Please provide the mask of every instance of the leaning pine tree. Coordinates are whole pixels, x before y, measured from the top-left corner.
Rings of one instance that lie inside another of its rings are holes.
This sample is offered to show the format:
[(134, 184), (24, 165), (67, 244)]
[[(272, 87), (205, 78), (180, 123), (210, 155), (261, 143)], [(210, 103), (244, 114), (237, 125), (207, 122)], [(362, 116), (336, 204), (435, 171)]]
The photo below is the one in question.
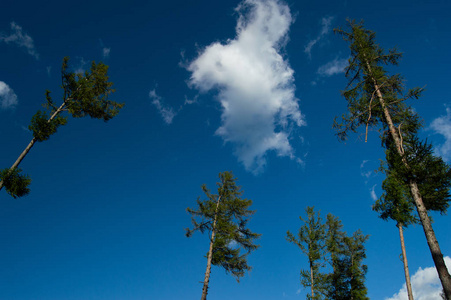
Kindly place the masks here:
[(197, 209), (187, 208), (187, 212), (191, 214), (193, 227), (192, 229), (186, 228), (186, 236), (189, 237), (196, 231), (211, 233), (209, 250), (207, 254), (207, 264), (201, 298), (203, 300), (207, 299), (208, 287), (212, 264), (223, 267), (227, 273), (230, 272), (236, 279), (239, 283), (239, 278), (244, 276), (245, 272), (252, 269), (247, 263), (247, 255), (260, 246), (253, 243), (261, 235), (252, 232), (246, 227), (250, 216), (254, 214), (254, 211), (248, 209), (253, 202), (248, 199), (241, 199), (242, 192), (240, 187), (236, 185), (236, 180), (231, 172), (224, 172), (219, 174), (218, 195), (211, 194), (207, 187), (203, 184), (202, 189), (207, 197), (206, 200), (197, 199)]
[(109, 94), (115, 91), (112, 88), (113, 83), (109, 82), (107, 73), (108, 67), (102, 63), (98, 63), (92, 62), (90, 70), (83, 73), (79, 73), (69, 72), (68, 67), (69, 58), (65, 56), (62, 66), (62, 87), (64, 92), (62, 102), (59, 106), (55, 106), (48, 90), (46, 92), (46, 103), (43, 105), (46, 110), (38, 111), (32, 118), (29, 128), (33, 134), (33, 138), (11, 167), (6, 169), (0, 170), (0, 190), (4, 187), (11, 196), (15, 198), (27, 195), (30, 191), (28, 187), (31, 181), (30, 176), (21, 174), (21, 169), (17, 167), (25, 157), (36, 142), (41, 142), (49, 139), (52, 134), (56, 133), (58, 127), (67, 123), (67, 117), (62, 114), (67, 112), (76, 118), (88, 116), (92, 118), (101, 119), (107, 121), (116, 116), (123, 105), (108, 99)]
[[(413, 223), (419, 223), (418, 219), (413, 212), (415, 206), (409, 188), (406, 178), (410, 170), (407, 170), (392, 143), (388, 139), (386, 154), (387, 163), (381, 169), (387, 174), (382, 186), (384, 193), (372, 208), (379, 213), (381, 218), (385, 220), (391, 219), (396, 221), (400, 236), (403, 260), (406, 279), (406, 283), (409, 300), (413, 300), (412, 291), (410, 285), (410, 281), (403, 234), (403, 228)], [(409, 134), (409, 131), (403, 131), (403, 136), (405, 148), (405, 155), (411, 167), (411, 171), (415, 177), (427, 211), (435, 211), (445, 214), (449, 206), (451, 179), (451, 167), (440, 157), (435, 156), (433, 153), (432, 145), (426, 142), (420, 142), (416, 137)]]
[(349, 131), (356, 132), (361, 125), (366, 126), (366, 131), (370, 127), (382, 126), (383, 131), (388, 133), (388, 137), (381, 136), (383, 140), (390, 139), (399, 157), (404, 169), (405, 180), (413, 199), (441, 282), (447, 299), (451, 300), (451, 277), (447, 269), (426, 208), (414, 171), (415, 166), (411, 165), (405, 151), (402, 134), (403, 124), (407, 124), (416, 118), (411, 108), (405, 104), (405, 100), (419, 97), (422, 90), (418, 88), (411, 89), (405, 94), (401, 75), (388, 75), (383, 66), (388, 65), (396, 65), (402, 54), (393, 49), (386, 53), (375, 41), (375, 33), (364, 28), (362, 23), (357, 23), (349, 20), (350, 32), (335, 28), (335, 32), (341, 34), (344, 40), (350, 43), (351, 56), (346, 71), (346, 76), (351, 79), (343, 95), (348, 102), (349, 113), (342, 116), (342, 122), (338, 123), (335, 119), (334, 126), (338, 132), (339, 139), (345, 140)]

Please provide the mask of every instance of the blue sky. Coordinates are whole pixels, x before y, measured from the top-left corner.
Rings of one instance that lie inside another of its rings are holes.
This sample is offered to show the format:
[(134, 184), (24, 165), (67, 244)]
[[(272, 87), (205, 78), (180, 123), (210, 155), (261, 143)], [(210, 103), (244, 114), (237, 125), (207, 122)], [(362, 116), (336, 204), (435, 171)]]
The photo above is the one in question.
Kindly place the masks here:
[[(368, 272), (366, 282), (370, 299), (402, 299), (403, 274), (398, 234), (394, 222), (383, 222), (371, 209), (374, 198), (380, 196), (383, 176), (374, 172), (384, 157), (377, 132), (372, 131), (366, 144), (359, 134), (352, 135), (347, 143), (339, 143), (331, 127), (333, 118), (346, 112), (346, 104), (339, 92), (347, 85), (343, 72), (349, 53), (346, 43), (332, 33), (333, 28), (345, 25), (346, 18), (365, 20), (366, 28), (376, 31), (378, 42), (385, 48), (397, 47), (405, 53), (399, 67), (391, 69), (404, 75), (407, 87), (426, 86), (424, 96), (413, 104), (426, 123), (421, 135), (434, 143), (435, 151), (451, 163), (451, 99), (448, 93), (451, 38), (450, 1), (243, 1), (81, 1), (75, 3), (55, 1), (18, 1), (3, 3), (0, 24), (0, 167), (9, 167), (32, 138), (27, 128), (32, 115), (42, 106), (45, 89), (51, 90), (56, 102), (61, 96), (59, 72), (63, 56), (70, 56), (73, 70), (85, 70), (92, 60), (106, 62), (116, 92), (111, 99), (126, 103), (119, 115), (107, 123), (90, 119), (72, 119), (47, 141), (36, 145), (20, 166), (33, 179), (30, 196), (14, 200), (4, 190), (0, 191), (0, 299), (195, 299), (200, 297), (208, 247), (208, 237), (197, 234), (188, 240), (183, 230), (191, 224), (185, 209), (194, 206), (204, 182), (213, 190), (219, 172), (231, 170), (257, 211), (248, 226), (261, 235), (260, 248), (248, 257), (253, 269), (239, 284), (221, 269), (213, 267), (209, 292), (209, 299), (304, 299), (306, 294), (299, 281), (299, 270), (307, 267), (306, 259), (295, 246), (285, 240), (286, 230), (297, 231), (306, 206), (314, 206), (324, 215), (332, 213), (341, 219), (348, 234), (360, 229), (371, 236), (366, 245)], [(414, 226), (405, 231), (408, 260), (418, 300), (436, 299), (437, 281), (434, 277), (433, 263), (421, 227)], [(449, 216), (434, 215), (434, 227), (444, 255), (451, 256)]]

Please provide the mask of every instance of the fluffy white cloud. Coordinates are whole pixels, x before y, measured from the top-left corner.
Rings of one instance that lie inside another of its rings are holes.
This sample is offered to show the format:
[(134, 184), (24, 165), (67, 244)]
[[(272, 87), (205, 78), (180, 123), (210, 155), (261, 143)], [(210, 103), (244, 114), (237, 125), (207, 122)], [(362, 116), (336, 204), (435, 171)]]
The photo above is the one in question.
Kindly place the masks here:
[(451, 108), (446, 108), (447, 115), (440, 117), (436, 119), (431, 123), (430, 128), (435, 131), (435, 132), (444, 136), (445, 140), (444, 144), (436, 148), (437, 154), (443, 157), (443, 159), (449, 162), (451, 161)]
[(1, 109), (5, 109), (14, 108), (18, 103), (17, 96), (14, 92), (5, 82), (1, 81), (0, 82), (0, 107)]
[(27, 34), (23, 32), (22, 27), (13, 22), (11, 23), (11, 27), (12, 33), (9, 35), (5, 35), (4, 33), (0, 33), (0, 41), (4, 41), (6, 43), (14, 43), (18, 45), (19, 47), (23, 47), (26, 48), (28, 53), (37, 59), (39, 59), (39, 55), (35, 49), (34, 43), (32, 38)]
[(341, 59), (335, 58), (334, 60), (329, 62), (322, 66), (318, 69), (317, 73), (322, 76), (330, 76), (338, 74), (343, 73), (345, 68), (348, 66), (348, 60), (347, 58)]
[[(414, 299), (419, 300), (437, 300), (441, 299), (440, 294), (442, 290), (442, 287), (435, 267), (430, 267), (423, 269), (420, 267), (416, 273), (411, 277), (411, 282), (413, 293)], [(391, 298), (386, 298), (386, 300), (408, 300), (406, 285), (404, 283), (403, 286), (398, 293), (394, 294)], [(451, 258), (447, 256), (444, 259), (448, 270), (451, 269)]]
[(321, 21), (322, 26), (321, 31), (318, 36), (314, 39), (312, 40), (305, 46), (304, 51), (308, 56), (310, 59), (311, 57), (311, 51), (314, 45), (316, 45), (330, 30), (331, 25), (333, 18), (334, 17), (329, 17), (325, 18), (324, 16)]
[(280, 48), (287, 40), (287, 36), (292, 20), (288, 6), (276, 0), (244, 0), (236, 9), (239, 15), (236, 28), (237, 36), (232, 40), (228, 40), (226, 44), (214, 43), (206, 47), (188, 67), (191, 72), (190, 85), (204, 91), (219, 89), (218, 97), (222, 105), (221, 127), (217, 129), (216, 134), (222, 137), (224, 141), (233, 143), (235, 149), (234, 153), (247, 169), (255, 173), (261, 172), (266, 164), (266, 151), (274, 150), (279, 156), (287, 156), (297, 160), (289, 140), (290, 132), (293, 127), (305, 125), (305, 121), (299, 109), (298, 100), (294, 95), (295, 89), (293, 72), (288, 63), (279, 53)]
[(162, 98), (158, 95), (156, 93), (155, 89), (154, 89), (149, 92), (149, 96), (151, 99), (153, 104), (159, 112), (163, 119), (166, 124), (171, 124), (173, 119), (174, 118), (176, 114), (171, 107), (169, 107), (165, 106), (162, 102)]

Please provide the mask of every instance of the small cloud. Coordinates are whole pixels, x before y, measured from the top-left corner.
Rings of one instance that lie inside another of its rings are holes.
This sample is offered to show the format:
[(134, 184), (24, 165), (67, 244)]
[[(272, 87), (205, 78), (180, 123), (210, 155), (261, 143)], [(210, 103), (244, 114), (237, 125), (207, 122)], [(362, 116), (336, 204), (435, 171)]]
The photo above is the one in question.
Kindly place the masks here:
[(296, 291), (296, 295), (299, 295), (301, 293), (301, 289), (299, 289)]
[(47, 74), (50, 78), (51, 72), (51, 66), (47, 66), (46, 69)]
[(373, 171), (369, 170), (367, 171), (363, 170), (367, 162), (368, 164), (369, 160), (363, 160), (361, 164), (360, 165), (361, 172), (361, 176), (366, 178), (369, 179), (373, 173)]
[(317, 72), (319, 75), (327, 77), (338, 74), (343, 73), (345, 69), (348, 65), (348, 58), (341, 59), (335, 58), (334, 60), (327, 63), (319, 68)]
[(9, 109), (13, 109), (18, 103), (17, 95), (14, 92), (5, 82), (1, 81), (0, 82), (0, 108), (4, 110)]
[[(428, 267), (424, 269), (420, 267), (417, 271), (411, 278), (411, 282), (413, 293), (413, 298), (416, 300), (429, 300), (442, 299), (440, 295), (442, 291), (442, 287), (435, 267)], [(389, 298), (385, 298), (385, 300), (403, 300), (408, 299), (406, 285), (405, 282), (399, 292), (395, 294)], [(445, 263), (449, 271), (451, 268), (451, 258), (448, 256), (444, 257)]]
[(153, 104), (159, 112), (163, 119), (166, 124), (171, 124), (173, 120), (173, 119), (177, 113), (173, 111), (173, 109), (164, 105), (162, 102), (162, 98), (158, 95), (156, 94), (156, 90), (154, 89), (149, 92), (149, 96), (151, 99)]
[(108, 58), (110, 54), (111, 48), (104, 47), (103, 50), (103, 58)]
[(441, 135), (445, 138), (445, 142), (441, 145), (435, 149), (436, 153), (441, 156), (442, 156), (445, 161), (450, 162), (451, 160), (451, 110), (448, 106), (446, 109), (447, 116), (442, 116), (433, 120), (429, 128), (433, 130), (436, 133)]
[(377, 201), (378, 199), (377, 195), (376, 194), (375, 189), (377, 185), (375, 184), (370, 190), (370, 194), (373, 201)]
[(8, 44), (13, 43), (20, 47), (25, 48), (29, 54), (36, 58), (37, 59), (39, 59), (39, 55), (36, 50), (34, 44), (33, 40), (28, 34), (24, 33), (22, 27), (13, 22), (10, 23), (11, 27), (11, 34), (7, 35), (3, 34), (5, 33), (0, 33), (0, 41), (2, 41)]
[(188, 99), (188, 98), (185, 94), (185, 98), (184, 105), (189, 105), (197, 103), (198, 95), (197, 95), (192, 99)]
[(85, 58), (78, 58), (78, 63), (75, 65), (78, 67), (76, 67), (74, 72), (77, 74), (81, 73), (81, 74), (85, 73), (86, 69), (85, 68), (88, 63), (83, 59)]
[(331, 25), (333, 18), (334, 17), (323, 17), (321, 21), (322, 27), (320, 32), (318, 36), (314, 39), (308, 42), (308, 44), (304, 47), (304, 51), (308, 56), (310, 60), (311, 58), (311, 53), (313, 46), (315, 46), (330, 30)]

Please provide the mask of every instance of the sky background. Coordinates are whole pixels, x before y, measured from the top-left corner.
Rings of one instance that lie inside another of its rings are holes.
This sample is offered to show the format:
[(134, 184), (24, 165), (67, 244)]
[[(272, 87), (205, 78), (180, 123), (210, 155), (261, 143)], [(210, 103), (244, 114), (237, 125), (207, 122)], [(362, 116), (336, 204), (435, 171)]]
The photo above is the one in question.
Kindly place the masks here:
[[(221, 269), (213, 266), (208, 299), (304, 299), (308, 291), (300, 286), (299, 271), (307, 266), (307, 259), (296, 246), (285, 241), (286, 230), (296, 232), (301, 225), (299, 219), (307, 206), (314, 206), (325, 217), (329, 212), (340, 218), (348, 235), (359, 229), (371, 236), (366, 244), (368, 272), (366, 282), (370, 299), (404, 299), (402, 290), (404, 279), (397, 228), (394, 222), (383, 222), (370, 207), (381, 194), (382, 174), (373, 172), (384, 157), (377, 131), (371, 131), (366, 144), (362, 133), (351, 135), (346, 143), (339, 142), (332, 128), (333, 118), (346, 112), (346, 102), (340, 94), (347, 82), (343, 72), (349, 54), (348, 45), (331, 29), (346, 25), (346, 18), (364, 20), (367, 28), (376, 31), (378, 43), (386, 49), (396, 47), (404, 53), (399, 66), (389, 70), (405, 77), (407, 87), (426, 86), (425, 96), (411, 104), (425, 120), (421, 136), (434, 144), (435, 152), (451, 163), (451, 99), (449, 95), (451, 31), (451, 1), (278, 1), (272, 0), (224, 1), (111, 1), (43, 2), (18, 0), (2, 3), (0, 28), (0, 167), (10, 167), (33, 136), (27, 129), (31, 118), (45, 100), (45, 89), (51, 90), (56, 104), (61, 102), (60, 69), (63, 56), (70, 56), (72, 71), (87, 70), (91, 61), (102, 61), (110, 66), (109, 74), (116, 90), (110, 99), (126, 103), (119, 115), (107, 123), (89, 118), (72, 119), (47, 141), (36, 144), (20, 166), (32, 179), (30, 196), (13, 200), (3, 189), (0, 193), (0, 299), (94, 299), (195, 299), (200, 297), (206, 264), (209, 237), (199, 234), (187, 239), (183, 230), (191, 224), (186, 207), (194, 207), (204, 182), (213, 191), (220, 171), (233, 171), (256, 212), (249, 224), (252, 231), (263, 234), (258, 242), (262, 247), (251, 254), (248, 261), (254, 269), (238, 283)], [(405, 231), (407, 252), (416, 300), (437, 299), (440, 288), (421, 226), (412, 226)], [(435, 231), (444, 256), (451, 256), (450, 217), (433, 214)]]

